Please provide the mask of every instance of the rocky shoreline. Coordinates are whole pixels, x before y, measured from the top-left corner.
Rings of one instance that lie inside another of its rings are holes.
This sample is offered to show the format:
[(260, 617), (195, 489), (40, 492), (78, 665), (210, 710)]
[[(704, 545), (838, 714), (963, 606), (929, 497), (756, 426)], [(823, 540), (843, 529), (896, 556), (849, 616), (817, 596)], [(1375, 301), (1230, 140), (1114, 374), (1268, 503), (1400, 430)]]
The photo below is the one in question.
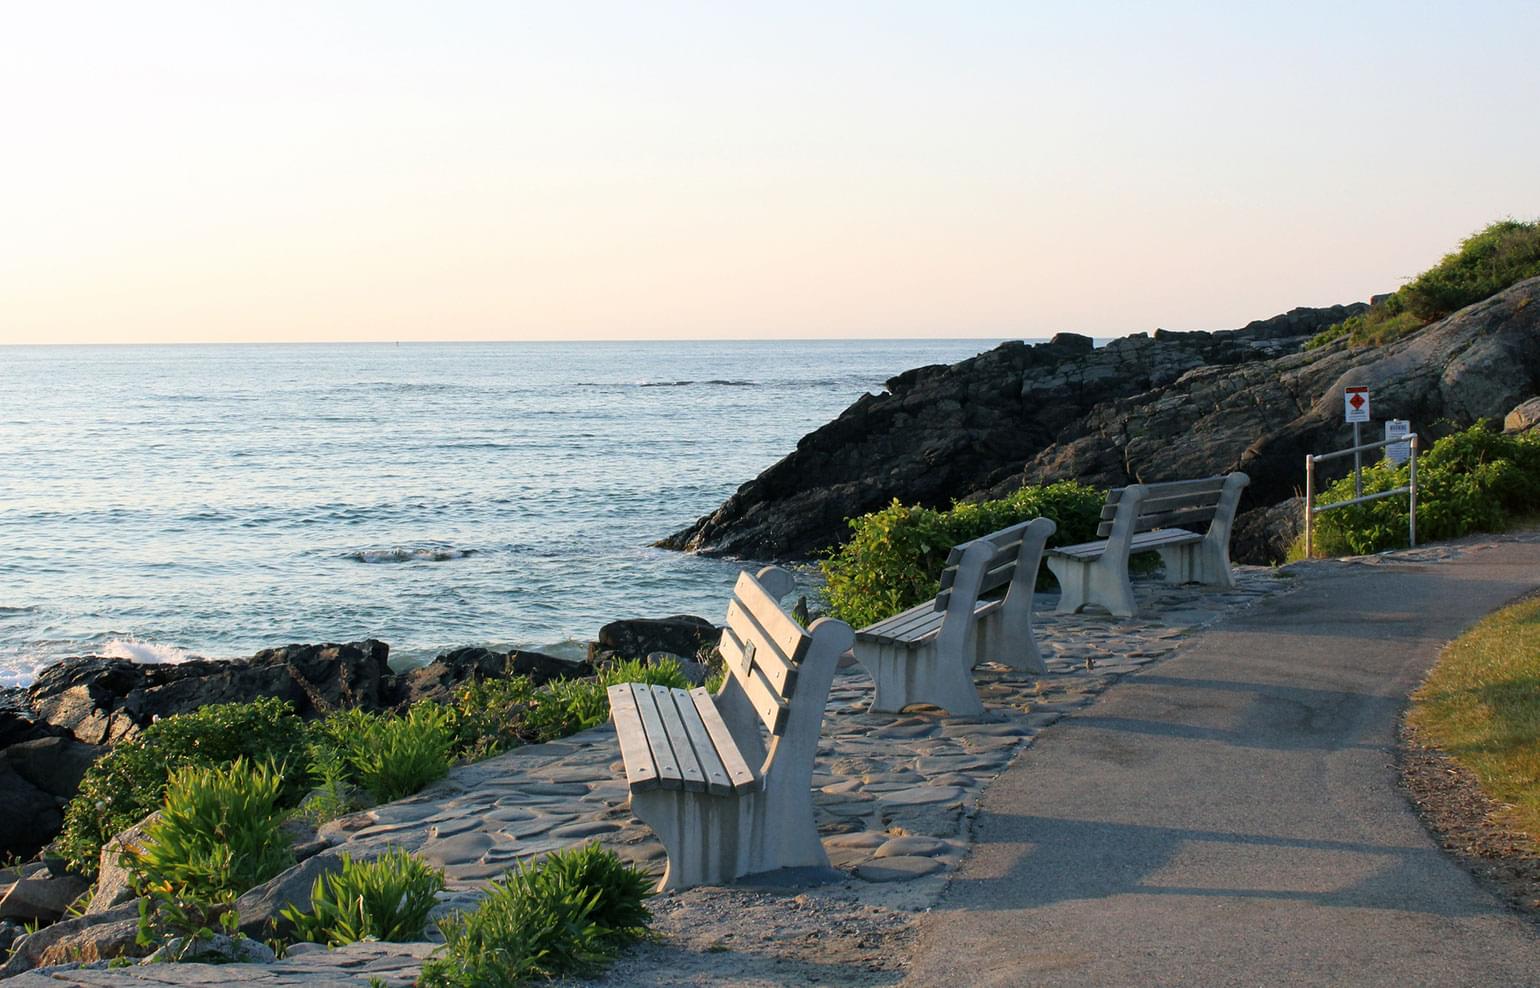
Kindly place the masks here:
[[(247, 659), (215, 660), (195, 659), (175, 664), (145, 664), (128, 659), (93, 656), (71, 657), (44, 669), (29, 687), (0, 690), (0, 859), (30, 859), (60, 831), (64, 806), (74, 795), (87, 768), (114, 744), (132, 738), (158, 718), (192, 712), (208, 704), (243, 702), (271, 696), (288, 702), (301, 717), (312, 719), (340, 709), (402, 710), (422, 700), (447, 700), (455, 687), (469, 680), (522, 674), (538, 686), (551, 680), (591, 675), (597, 664), (616, 657), (644, 657), (661, 651), (683, 657), (697, 680), (705, 670), (691, 660), (715, 643), (716, 628), (703, 618), (678, 614), (672, 617), (614, 621), (601, 628), (585, 659), (573, 660), (522, 649), (506, 652), (469, 646), (444, 652), (424, 666), (398, 672), (389, 667), (389, 645), (373, 639), (350, 643), (294, 644), (261, 650)], [(11, 918), (0, 901), (0, 920)]]
[(1349, 383), (1371, 387), (1375, 419), (1406, 418), (1421, 435), (1435, 438), (1487, 418), (1532, 428), (1536, 415), (1527, 403), (1540, 391), (1540, 282), (1531, 278), (1387, 345), (1352, 349), (1345, 339), (1308, 351), (1303, 346), (1315, 332), (1368, 307), (1364, 304), (1300, 309), (1232, 331), (1132, 335), (1096, 349), (1089, 338), (1064, 333), (1039, 346), (1013, 342), (954, 365), (917, 368), (892, 378), (882, 395), (863, 395), (834, 421), (805, 436), (789, 455), (741, 487), (715, 511), (657, 543), (670, 549), (753, 558), (809, 558), (846, 539), (846, 519), (883, 507), (893, 500), (945, 508), (951, 501), (1001, 496), (1023, 485), (1070, 479), (1106, 487), (1245, 471), (1251, 476), (1232, 544), (1232, 558), (1251, 563), (1277, 562), (1292, 538), (1295, 509), (1277, 510), (1299, 491), (1304, 454), (1348, 446), (1352, 428), (1343, 423), (1341, 389)]

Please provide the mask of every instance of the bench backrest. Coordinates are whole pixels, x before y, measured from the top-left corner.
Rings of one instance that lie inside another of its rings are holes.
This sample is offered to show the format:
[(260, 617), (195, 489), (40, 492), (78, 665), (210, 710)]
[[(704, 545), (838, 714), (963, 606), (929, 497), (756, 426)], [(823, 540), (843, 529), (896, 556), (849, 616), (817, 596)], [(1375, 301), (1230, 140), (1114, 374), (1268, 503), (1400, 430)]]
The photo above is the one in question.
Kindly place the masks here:
[[(739, 575), (727, 613), (727, 620), (719, 646), (725, 665), (771, 735), (779, 736), (786, 727), (790, 702), (796, 688), (798, 668), (812, 644), (812, 636), (780, 607), (778, 598), (790, 589), (790, 575), (776, 568), (757, 577), (745, 571)], [(768, 588), (761, 579), (775, 585)]]
[[(1185, 527), (1208, 524), (1213, 520), (1226, 488), (1227, 476), (1217, 476), (1195, 480), (1135, 485), (1144, 492), (1138, 503), (1131, 535), (1160, 528)], [(1107, 538), (1112, 532), (1120, 503), (1135, 486), (1109, 490), (1097, 531), (1098, 538)]]
[[(992, 552), (983, 566), (983, 579), (977, 594), (982, 596), (1010, 583), (1014, 578), (1020, 557), (1023, 540), (1033, 522), (1027, 521), (1006, 528), (973, 541), (956, 546), (951, 549), (940, 579), (940, 590), (935, 600), (934, 611), (940, 613), (947, 610), (964, 556), (970, 546), (980, 543), (987, 543)], [(1036, 573), (1032, 573), (1031, 578), (1035, 584)]]

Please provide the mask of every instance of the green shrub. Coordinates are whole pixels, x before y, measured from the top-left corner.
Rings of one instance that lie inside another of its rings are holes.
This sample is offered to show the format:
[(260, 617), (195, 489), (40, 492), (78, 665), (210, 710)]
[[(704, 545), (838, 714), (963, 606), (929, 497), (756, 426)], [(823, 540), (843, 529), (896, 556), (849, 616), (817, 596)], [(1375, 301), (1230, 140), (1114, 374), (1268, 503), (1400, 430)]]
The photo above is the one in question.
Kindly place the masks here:
[(223, 765), (242, 757), (255, 761), (268, 761), (298, 769), (282, 788), (281, 801), (292, 805), (309, 787), (303, 767), (307, 762), (305, 724), (284, 700), (265, 698), (249, 703), (208, 705), (195, 712), (162, 718), (147, 727), (137, 738), (120, 743), (87, 770), (78, 791), (66, 808), (64, 827), (52, 847), (78, 874), (95, 875), (101, 847), (106, 841), (160, 807), (170, 772), (183, 765)]
[(569, 679), (555, 681), (536, 691), (526, 718), (525, 729), (535, 740), (543, 742), (565, 737), (604, 722), (610, 716), (606, 686), (596, 679)]
[(343, 854), (340, 871), (318, 877), (311, 890), (311, 910), (303, 913), (291, 905), (282, 910), (283, 917), (295, 925), (297, 939), (337, 946), (368, 939), (397, 942), (421, 939), (437, 895), (445, 886), (444, 873), (400, 849), (394, 849), (373, 860), (357, 861)]
[(1384, 344), (1529, 278), (1540, 276), (1540, 222), (1525, 223), (1509, 220), (1497, 222), (1464, 240), (1459, 250), (1445, 256), (1437, 265), (1421, 273), (1379, 305), (1325, 329), (1306, 344), (1308, 350), (1346, 336), (1354, 346)]
[(446, 775), (450, 766), (455, 730), (451, 717), (441, 704), (417, 703), (406, 715), (365, 713), (357, 710), (343, 711), (328, 717), (319, 728), (323, 744), (330, 744), (340, 752), (357, 783), (381, 802), (393, 801), (415, 793)]
[(862, 627), (934, 597), (939, 589), (939, 578), (951, 547), (1034, 517), (1051, 517), (1058, 526), (1048, 545), (1064, 545), (1094, 539), (1106, 493), (1072, 481), (1047, 485), (1025, 487), (1001, 499), (956, 504), (948, 511), (900, 504), (896, 499), (888, 508), (849, 520), (854, 536), (822, 563), (832, 613), (856, 627)]
[(503, 679), (492, 679), (468, 682), (457, 687), (448, 708), (453, 717), (455, 754), (470, 760), (479, 760), (518, 746), (524, 742), (520, 734), (534, 691), (533, 682), (526, 676), (514, 676)]
[(648, 664), (645, 660), (633, 659), (612, 663), (600, 672), (598, 680), (605, 688), (622, 683), (640, 683), (648, 685), (659, 685), (671, 688), (688, 688), (692, 685), (683, 672), (681, 664), (675, 658), (665, 658), (653, 664)]
[(650, 918), (645, 902), (649, 880), (608, 851), (593, 845), (553, 854), (534, 867), (523, 867), (489, 887), (486, 897), (474, 911), (439, 924), (447, 939), (441, 951), (425, 965), (418, 982), (424, 988), (504, 988), (534, 980), (594, 972), (621, 947), (641, 934)]
[[(1540, 506), (1540, 435), (1506, 436), (1482, 423), (1438, 440), (1418, 461), (1418, 540), (1433, 541), (1455, 538), (1472, 532), (1504, 530), (1515, 518), (1533, 514)], [(1315, 549), (1322, 555), (1365, 554), (1407, 545), (1407, 498), (1396, 496), (1320, 514), (1315, 521)], [(1376, 493), (1407, 485), (1409, 467), (1395, 467), (1383, 460), (1363, 471), (1363, 493)], [(1317, 497), (1320, 505), (1351, 499), (1355, 493), (1350, 475), (1332, 484)]]

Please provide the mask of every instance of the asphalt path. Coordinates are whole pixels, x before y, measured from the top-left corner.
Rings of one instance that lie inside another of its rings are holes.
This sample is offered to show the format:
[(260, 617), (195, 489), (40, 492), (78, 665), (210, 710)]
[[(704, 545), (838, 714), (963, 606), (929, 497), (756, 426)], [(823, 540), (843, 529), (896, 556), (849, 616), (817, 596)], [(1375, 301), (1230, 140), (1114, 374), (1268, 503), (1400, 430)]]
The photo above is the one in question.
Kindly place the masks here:
[(963, 986), (1068, 985), (1540, 985), (1540, 932), (1503, 906), (1435, 845), (1399, 788), (1395, 735), (1407, 698), (1448, 642), (1479, 617), (1540, 586), (1540, 542), (1530, 538), (1472, 547), (1443, 561), (1311, 564), (1296, 591), (1267, 600), (1202, 635), (1170, 660), (1122, 681), (1086, 709), (1047, 732), (987, 790), (975, 826), (976, 846), (936, 908), (923, 918), (907, 984)]

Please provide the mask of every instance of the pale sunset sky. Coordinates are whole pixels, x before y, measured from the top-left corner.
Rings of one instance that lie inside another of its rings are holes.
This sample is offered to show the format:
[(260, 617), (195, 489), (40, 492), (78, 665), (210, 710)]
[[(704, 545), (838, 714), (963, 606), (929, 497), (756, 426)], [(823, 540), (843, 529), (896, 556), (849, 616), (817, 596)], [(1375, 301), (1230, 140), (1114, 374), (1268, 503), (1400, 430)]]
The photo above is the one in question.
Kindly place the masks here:
[(1540, 2), (1444, 3), (678, 2), (72, 2), (0, 2), (0, 343), (926, 336), (994, 337), (1232, 327), (1300, 305), (1330, 305), (1393, 289), (1491, 220), (1540, 217)]

